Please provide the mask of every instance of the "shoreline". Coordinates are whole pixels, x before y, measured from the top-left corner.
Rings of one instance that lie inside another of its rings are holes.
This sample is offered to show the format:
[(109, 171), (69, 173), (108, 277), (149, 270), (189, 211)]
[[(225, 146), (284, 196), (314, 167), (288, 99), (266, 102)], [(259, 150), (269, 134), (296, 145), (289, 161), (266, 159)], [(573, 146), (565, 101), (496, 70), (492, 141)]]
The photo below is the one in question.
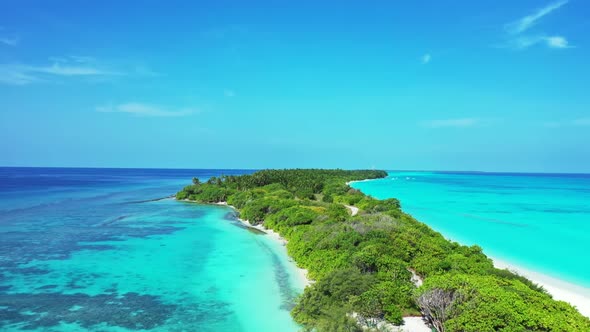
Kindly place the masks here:
[(543, 273), (529, 269), (524, 268), (520, 266), (495, 257), (487, 256), (493, 260), (494, 267), (501, 269), (506, 269), (523, 276), (542, 287), (556, 300), (564, 301), (575, 307), (583, 315), (590, 318), (590, 289)]
[[(526, 278), (542, 287), (556, 300), (565, 302), (573, 306), (583, 315), (590, 318), (590, 288), (580, 285), (555, 277), (546, 274), (535, 270), (525, 268), (519, 265), (497, 257), (486, 254), (486, 256), (492, 260), (495, 267), (499, 269), (506, 269)], [(466, 245), (449, 237), (445, 234), (433, 228), (425, 222), (418, 220), (442, 235), (449, 240), (464, 245)], [(357, 182), (363, 182), (372, 181), (375, 179), (366, 179), (368, 180), (352, 181), (347, 182), (347, 185)], [(485, 247), (483, 249), (485, 254)]]
[[(269, 238), (284, 247), (289, 242), (278, 233), (271, 229), (267, 229), (262, 225), (252, 225), (248, 220), (244, 220), (238, 217), (235, 217), (238, 221), (248, 228), (255, 229), (269, 236)], [(289, 260), (293, 265), (296, 269), (299, 280), (302, 284), (304, 289), (305, 288), (316, 282), (308, 277), (308, 270), (305, 269), (298, 266), (296, 262), (288, 254)], [(212, 205), (223, 206), (230, 208), (236, 212), (239, 212), (238, 209), (231, 205), (228, 205), (227, 202), (218, 202), (216, 203), (212, 203)], [(191, 203), (193, 201), (187, 200)]]
[[(422, 316), (405, 316), (403, 318), (404, 324), (400, 326), (396, 326), (386, 323), (382, 326), (393, 332), (430, 332), (431, 328), (427, 324)], [(236, 220), (240, 222), (243, 226), (262, 232), (272, 240), (283, 246), (284, 246), (289, 242), (278, 233), (271, 229), (267, 229), (262, 225), (253, 225), (248, 221), (237, 217)], [(304, 289), (316, 282), (308, 277), (308, 270), (299, 267), (287, 252), (290, 262), (294, 265), (299, 279), (302, 284)], [(208, 203), (200, 203), (186, 199), (182, 200), (182, 201), (200, 204), (227, 207), (237, 212), (239, 212), (237, 208), (224, 202)], [(356, 214), (355, 211), (351, 210), (351, 214)]]
[[(360, 182), (366, 182), (375, 180), (379, 180), (377, 179), (366, 179), (362, 180), (359, 180), (349, 181), (345, 183), (348, 186), (350, 186), (350, 184)], [(355, 189), (354, 187), (353, 189)]]

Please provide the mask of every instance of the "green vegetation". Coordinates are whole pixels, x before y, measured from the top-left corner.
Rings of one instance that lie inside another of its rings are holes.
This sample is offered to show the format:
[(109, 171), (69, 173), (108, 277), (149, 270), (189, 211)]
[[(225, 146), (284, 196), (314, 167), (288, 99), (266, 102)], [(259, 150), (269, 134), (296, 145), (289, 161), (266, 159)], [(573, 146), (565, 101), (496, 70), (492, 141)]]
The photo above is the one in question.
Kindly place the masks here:
[[(292, 312), (294, 319), (310, 331), (361, 331), (361, 326), (374, 328), (379, 320), (385, 320), (394, 324), (401, 324), (403, 316), (424, 314), (438, 331), (590, 331), (590, 320), (580, 314), (567, 303), (553, 300), (544, 290), (528, 280), (509, 271), (494, 268), (491, 260), (476, 246), (467, 247), (447, 240), (441, 235), (402, 211), (398, 199), (377, 200), (349, 187), (347, 181), (385, 177), (387, 172), (368, 170), (351, 171), (337, 170), (263, 170), (250, 175), (213, 177), (205, 183), (196, 182), (179, 192), (176, 197), (206, 203), (225, 201), (239, 209), (242, 218), (275, 230), (288, 240), (287, 249), (298, 265), (309, 270), (309, 276), (317, 282), (306, 288)], [(424, 279), (424, 284), (418, 288), (413, 284), (411, 270)], [(343, 204), (352, 205), (360, 209), (358, 215), (352, 216)]]

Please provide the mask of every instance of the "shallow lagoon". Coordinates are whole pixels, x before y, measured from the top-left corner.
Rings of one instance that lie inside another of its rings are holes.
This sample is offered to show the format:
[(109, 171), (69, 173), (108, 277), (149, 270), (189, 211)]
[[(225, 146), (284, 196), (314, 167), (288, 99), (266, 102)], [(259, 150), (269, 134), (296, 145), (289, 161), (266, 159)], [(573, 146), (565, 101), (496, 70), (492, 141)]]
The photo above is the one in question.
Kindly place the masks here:
[[(297, 331), (298, 327), (288, 314), (295, 298), (302, 291), (303, 285), (283, 246), (266, 236), (250, 232), (236, 221), (233, 211), (227, 207), (205, 206), (166, 199), (155, 201), (149, 200), (174, 193), (194, 175), (205, 178), (223, 171), (182, 171), (168, 170), (132, 172), (119, 170), (1, 169), (0, 176), (5, 180), (1, 189), (0, 218), (0, 321), (4, 330), (97, 331), (118, 331), (141, 330), (166, 331), (196, 330), (203, 331)], [(31, 181), (42, 182), (31, 185)]]
[(377, 198), (387, 198), (394, 197), (400, 199), (403, 209), (445, 236), (464, 244), (479, 244), (486, 254), (528, 269), (538, 271), (547, 275), (579, 285), (590, 288), (590, 266), (587, 254), (590, 240), (590, 175), (577, 174), (466, 173), (462, 172), (392, 172), (384, 179), (352, 183), (351, 186)]

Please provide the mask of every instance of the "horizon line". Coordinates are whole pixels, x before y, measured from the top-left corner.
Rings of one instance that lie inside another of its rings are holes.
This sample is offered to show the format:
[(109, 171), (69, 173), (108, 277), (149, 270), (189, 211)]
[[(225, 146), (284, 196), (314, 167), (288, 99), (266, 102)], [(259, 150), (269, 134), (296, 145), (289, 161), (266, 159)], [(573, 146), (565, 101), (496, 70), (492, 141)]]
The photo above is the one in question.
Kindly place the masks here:
[(382, 170), (388, 172), (411, 172), (456, 173), (479, 174), (512, 174), (533, 175), (537, 174), (558, 175), (590, 175), (590, 172), (586, 173), (582, 172), (576, 172), (558, 171), (554, 172), (532, 171), (493, 171), (471, 170), (453, 170), (413, 169), (396, 169), (374, 168), (340, 168), (318, 167), (297, 167), (253, 168), (181, 168), (159, 167), (105, 167), (83, 166), (4, 166), (0, 165), (0, 169), (7, 169), (11, 168), (16, 169), (20, 168), (33, 169), (37, 168), (40, 169), (109, 169), (113, 170), (117, 169), (124, 170), (218, 170), (241, 171), (258, 171), (268, 169), (323, 169), (328, 170), (332, 169), (353, 170)]

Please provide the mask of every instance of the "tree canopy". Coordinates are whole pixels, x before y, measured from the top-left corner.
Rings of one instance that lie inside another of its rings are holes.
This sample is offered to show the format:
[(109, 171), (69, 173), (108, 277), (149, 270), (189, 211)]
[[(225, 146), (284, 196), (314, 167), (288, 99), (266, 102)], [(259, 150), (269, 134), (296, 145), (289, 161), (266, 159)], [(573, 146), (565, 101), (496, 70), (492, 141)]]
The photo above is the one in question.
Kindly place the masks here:
[[(287, 250), (299, 266), (307, 269), (315, 283), (305, 289), (292, 312), (293, 317), (309, 331), (360, 331), (359, 324), (370, 328), (378, 319), (400, 325), (404, 315), (425, 315), (439, 331), (590, 331), (590, 321), (567, 303), (553, 300), (543, 289), (527, 279), (509, 271), (494, 268), (492, 262), (478, 246), (465, 246), (452, 242), (402, 211), (399, 200), (394, 199), (378, 200), (348, 186), (349, 181), (387, 177), (387, 172), (374, 170), (354, 170), (293, 169), (289, 170), (262, 170), (249, 175), (213, 177), (204, 183), (196, 181), (176, 194), (177, 199), (208, 203), (224, 201), (238, 209), (241, 217), (253, 224), (261, 224), (278, 232), (288, 240)], [(413, 284), (411, 270), (424, 279), (424, 284), (418, 288)], [(359, 207), (359, 213), (353, 217), (343, 204)]]

